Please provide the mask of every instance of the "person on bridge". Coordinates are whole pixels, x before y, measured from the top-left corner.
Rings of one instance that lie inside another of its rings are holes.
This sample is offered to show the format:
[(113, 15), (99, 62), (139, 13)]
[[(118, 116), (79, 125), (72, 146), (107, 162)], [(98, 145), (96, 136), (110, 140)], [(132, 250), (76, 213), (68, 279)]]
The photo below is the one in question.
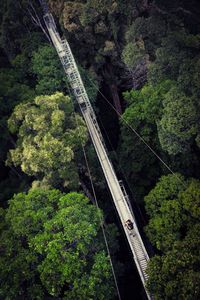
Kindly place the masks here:
[(132, 230), (134, 226), (133, 227), (133, 222), (129, 219), (125, 222), (125, 226), (130, 230)]

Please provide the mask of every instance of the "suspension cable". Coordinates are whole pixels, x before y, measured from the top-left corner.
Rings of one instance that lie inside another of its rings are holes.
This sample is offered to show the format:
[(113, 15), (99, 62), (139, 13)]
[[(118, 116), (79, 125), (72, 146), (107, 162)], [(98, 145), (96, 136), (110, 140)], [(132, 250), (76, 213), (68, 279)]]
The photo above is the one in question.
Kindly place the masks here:
[[(105, 231), (104, 226), (104, 224), (103, 219), (101, 215), (99, 215), (100, 222), (103, 235), (107, 251), (110, 263), (112, 270), (113, 276), (115, 283), (116, 288), (119, 300), (121, 300), (121, 296), (120, 294), (118, 285), (113, 264), (109, 247)], [(90, 180), (91, 186), (92, 186), (92, 190), (95, 201), (95, 203), (98, 210), (99, 208), (99, 207), (94, 186), (92, 179), (91, 173), (88, 162), (86, 154), (84, 147), (83, 148), (84, 157), (85, 159), (87, 168)]]
[(125, 125), (128, 128), (137, 136), (154, 155), (168, 170), (171, 174), (173, 174), (180, 183), (185, 187), (187, 187), (187, 186), (176, 174), (169, 166), (155, 151), (145, 140), (136, 130), (133, 126), (128, 123), (125, 119), (117, 110), (112, 103), (110, 103), (106, 96), (102, 93), (96, 84), (91, 80), (87, 74), (86, 75), (88, 79), (94, 87), (99, 93), (102, 97), (110, 106), (116, 113)]
[[(114, 267), (112, 260), (108, 242), (105, 231), (104, 226), (104, 222), (102, 217), (100, 213), (99, 216), (100, 224), (102, 231), (104, 240), (106, 247), (107, 252), (108, 254), (109, 260), (111, 267), (112, 272), (115, 284), (117, 293), (119, 300), (121, 300), (121, 297), (117, 280), (115, 272)], [(89, 178), (92, 189), (93, 196), (95, 201), (96, 208), (99, 210), (99, 207), (97, 198), (95, 190), (94, 185), (92, 178), (90, 169), (84, 145), (81, 143), (83, 153), (86, 165), (87, 171), (89, 175)], [(68, 82), (67, 81), (67, 86), (70, 96), (71, 101), (73, 108), (73, 112), (75, 120), (79, 135), (80, 138), (81, 134), (80, 136), (80, 130), (78, 125), (77, 116), (76, 116), (74, 104), (72, 98), (73, 100), (73, 96), (70, 89)]]
[(118, 156), (115, 150), (114, 149), (114, 148), (110, 139), (106, 130), (100, 117), (98, 119), (101, 125), (106, 136), (110, 146), (112, 150), (112, 154), (113, 152), (118, 163), (118, 168), (119, 168), (121, 173), (123, 176), (123, 182), (125, 178), (125, 181), (131, 193), (131, 197), (133, 198), (134, 202), (137, 207), (139, 213), (142, 219), (144, 224), (146, 223), (146, 221), (137, 202), (134, 198), (135, 196), (133, 194), (132, 188), (131, 188), (126, 175), (119, 161)]

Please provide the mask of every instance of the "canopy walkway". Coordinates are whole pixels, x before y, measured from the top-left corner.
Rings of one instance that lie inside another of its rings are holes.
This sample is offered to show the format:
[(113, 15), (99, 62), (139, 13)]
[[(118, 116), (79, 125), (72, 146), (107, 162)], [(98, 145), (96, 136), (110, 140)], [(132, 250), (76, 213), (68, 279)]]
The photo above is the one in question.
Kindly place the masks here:
[[(144, 245), (138, 229), (134, 215), (127, 199), (127, 194), (123, 185), (117, 178), (115, 171), (109, 158), (106, 149), (102, 135), (98, 125), (96, 117), (85, 89), (72, 53), (69, 45), (66, 39), (61, 39), (56, 27), (53, 17), (48, 11), (46, 4), (42, 1), (40, 1), (43, 7), (44, 13), (44, 20), (53, 44), (57, 52), (71, 86), (74, 95), (79, 105), (84, 118), (92, 141), (94, 146), (110, 191), (119, 217), (133, 255), (134, 259), (136, 265), (148, 299), (153, 299), (146, 289), (145, 284), (147, 279), (147, 275), (145, 272), (149, 258), (148, 254)], [(131, 223), (132, 227), (127, 226), (127, 219)]]

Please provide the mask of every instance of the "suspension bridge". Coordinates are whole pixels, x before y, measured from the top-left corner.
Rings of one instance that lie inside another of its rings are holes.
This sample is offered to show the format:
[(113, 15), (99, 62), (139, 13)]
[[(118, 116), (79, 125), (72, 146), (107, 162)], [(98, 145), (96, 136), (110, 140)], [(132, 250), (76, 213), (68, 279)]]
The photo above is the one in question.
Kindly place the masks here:
[[(93, 144), (109, 188), (115, 206), (133, 256), (137, 269), (146, 293), (146, 297), (150, 300), (154, 298), (150, 295), (146, 288), (146, 282), (148, 278), (146, 270), (149, 259), (149, 257), (138, 229), (135, 217), (129, 202), (127, 193), (121, 180), (118, 180), (112, 164), (108, 156), (104, 142), (96, 117), (83, 83), (73, 55), (70, 47), (66, 39), (61, 38), (58, 31), (53, 17), (51, 13), (49, 13), (47, 5), (44, 0), (40, 0), (43, 9), (44, 15), (43, 17), (49, 34), (60, 59), (74, 95), (76, 100), (80, 107), (83, 117), (85, 121)], [(132, 224), (131, 229), (127, 224), (127, 220)]]

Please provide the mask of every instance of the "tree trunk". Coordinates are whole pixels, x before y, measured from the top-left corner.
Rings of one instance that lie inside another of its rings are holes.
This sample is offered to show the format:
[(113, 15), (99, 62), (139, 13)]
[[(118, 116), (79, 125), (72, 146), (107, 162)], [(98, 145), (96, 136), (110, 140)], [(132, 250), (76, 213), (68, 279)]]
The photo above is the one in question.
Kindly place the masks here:
[(94, 198), (87, 187), (83, 181), (79, 179), (80, 184), (84, 192), (84, 193), (93, 204), (95, 204), (95, 202)]
[(119, 96), (118, 92), (118, 88), (117, 88), (116, 84), (111, 84), (110, 87), (111, 93), (113, 100), (114, 105), (116, 110), (119, 116), (120, 115), (122, 114), (122, 109)]
[(109, 86), (113, 101), (114, 106), (119, 116), (120, 115), (122, 114), (122, 109), (118, 92), (118, 90), (114, 73), (113, 74), (113, 70), (111, 62), (108, 62), (104, 71), (104, 77), (108, 85)]

